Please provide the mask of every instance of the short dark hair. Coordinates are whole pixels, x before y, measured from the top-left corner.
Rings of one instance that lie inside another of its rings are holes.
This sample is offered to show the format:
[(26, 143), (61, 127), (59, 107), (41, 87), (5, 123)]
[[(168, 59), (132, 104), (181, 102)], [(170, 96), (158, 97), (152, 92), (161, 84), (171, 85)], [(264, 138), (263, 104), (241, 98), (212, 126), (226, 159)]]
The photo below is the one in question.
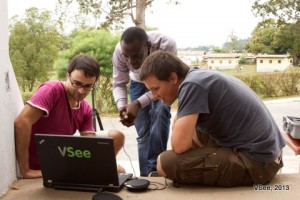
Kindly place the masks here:
[(153, 75), (159, 80), (163, 81), (167, 81), (169, 78), (171, 73), (174, 72), (176, 73), (179, 79), (183, 79), (187, 73), (189, 69), (189, 66), (182, 61), (174, 54), (170, 52), (161, 50), (159, 50), (152, 53), (146, 58), (141, 67), (140, 78), (142, 81), (149, 77), (149, 76)]
[(79, 54), (75, 56), (70, 60), (70, 61), (67, 68), (67, 71), (70, 75), (74, 70), (83, 70), (86, 77), (96, 77), (96, 81), (99, 77), (100, 75), (100, 66), (98, 61), (94, 58), (86, 54)]
[(144, 29), (143, 29), (139, 27), (128, 27), (123, 33), (121, 37), (121, 41), (125, 42), (126, 44), (130, 44), (136, 41), (138, 41), (142, 43), (144, 42), (148, 42), (148, 36)]

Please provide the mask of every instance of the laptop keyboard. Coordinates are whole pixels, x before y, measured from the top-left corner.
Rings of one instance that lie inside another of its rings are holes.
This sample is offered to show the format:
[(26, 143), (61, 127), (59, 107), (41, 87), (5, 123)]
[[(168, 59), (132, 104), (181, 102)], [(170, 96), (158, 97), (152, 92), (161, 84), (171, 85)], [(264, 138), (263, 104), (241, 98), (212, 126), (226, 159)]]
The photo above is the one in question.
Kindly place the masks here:
[(119, 174), (119, 185), (122, 185), (124, 182), (132, 177), (132, 174), (124, 173), (126, 174)]

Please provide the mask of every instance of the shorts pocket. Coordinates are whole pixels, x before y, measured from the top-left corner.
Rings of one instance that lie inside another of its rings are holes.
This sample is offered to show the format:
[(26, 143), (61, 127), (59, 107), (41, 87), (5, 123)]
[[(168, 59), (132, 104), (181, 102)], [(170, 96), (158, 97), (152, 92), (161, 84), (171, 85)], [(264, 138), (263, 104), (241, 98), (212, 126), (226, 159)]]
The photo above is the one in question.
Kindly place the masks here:
[(279, 164), (275, 162), (270, 162), (272, 163), (265, 163), (264, 166), (261, 171), (262, 171), (259, 177), (259, 183), (262, 184), (266, 184), (270, 182), (276, 175), (280, 169), (281, 167), (282, 169), (283, 165), (282, 163)]
[(213, 185), (216, 183), (218, 176), (218, 169), (217, 171), (218, 166), (216, 163), (215, 153), (207, 153), (204, 155), (196, 155), (182, 158), (180, 162), (177, 164), (179, 165), (178, 170), (178, 181), (184, 183), (194, 184), (209, 185)]

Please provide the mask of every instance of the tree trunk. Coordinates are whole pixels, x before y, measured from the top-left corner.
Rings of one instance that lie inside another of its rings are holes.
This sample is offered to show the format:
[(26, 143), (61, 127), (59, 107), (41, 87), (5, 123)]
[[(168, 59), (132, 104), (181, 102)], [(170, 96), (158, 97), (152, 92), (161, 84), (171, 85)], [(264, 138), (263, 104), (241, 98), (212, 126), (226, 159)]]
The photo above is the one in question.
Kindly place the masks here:
[(22, 81), (22, 87), (24, 93), (26, 91), (25, 82), (23, 78)]
[(135, 24), (136, 26), (144, 29), (146, 28), (145, 21), (145, 13), (147, 0), (136, 0), (136, 17)]

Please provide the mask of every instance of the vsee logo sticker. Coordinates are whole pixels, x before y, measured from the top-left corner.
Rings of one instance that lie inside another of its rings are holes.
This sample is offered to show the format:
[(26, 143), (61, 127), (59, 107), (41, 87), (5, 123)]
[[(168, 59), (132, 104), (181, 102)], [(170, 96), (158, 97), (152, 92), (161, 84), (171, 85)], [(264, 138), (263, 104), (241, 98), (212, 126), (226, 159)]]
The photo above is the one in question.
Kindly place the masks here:
[(89, 150), (85, 150), (75, 149), (72, 147), (64, 147), (58, 146), (58, 149), (60, 153), (63, 157), (69, 157), (74, 158), (72, 157), (83, 158), (91, 158), (91, 152)]

